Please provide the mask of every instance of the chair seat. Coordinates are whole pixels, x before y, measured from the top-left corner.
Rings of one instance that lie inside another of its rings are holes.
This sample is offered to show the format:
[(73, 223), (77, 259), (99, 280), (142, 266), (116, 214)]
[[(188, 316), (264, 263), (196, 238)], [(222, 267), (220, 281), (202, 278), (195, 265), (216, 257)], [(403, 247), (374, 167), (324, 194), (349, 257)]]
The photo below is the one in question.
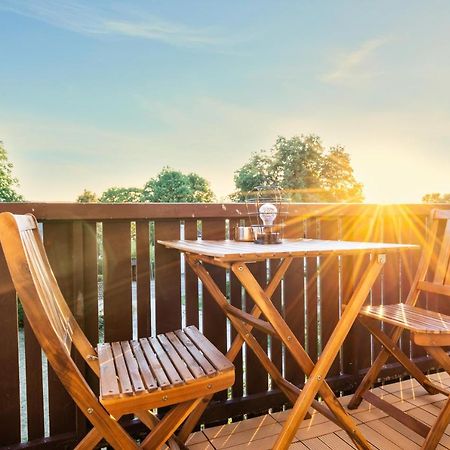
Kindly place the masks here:
[(400, 304), (373, 306), (367, 306), (363, 307), (360, 313), (361, 315), (382, 321), (409, 330), (413, 333), (428, 334), (450, 334), (450, 316), (431, 311), (421, 308), (400, 303)]
[(136, 402), (141, 403), (149, 408), (154, 408), (175, 403), (182, 399), (186, 400), (211, 394), (232, 384), (234, 379), (234, 366), (194, 325), (184, 329), (137, 340), (99, 344), (97, 349), (100, 368), (100, 402), (111, 412), (127, 413), (136, 410)]

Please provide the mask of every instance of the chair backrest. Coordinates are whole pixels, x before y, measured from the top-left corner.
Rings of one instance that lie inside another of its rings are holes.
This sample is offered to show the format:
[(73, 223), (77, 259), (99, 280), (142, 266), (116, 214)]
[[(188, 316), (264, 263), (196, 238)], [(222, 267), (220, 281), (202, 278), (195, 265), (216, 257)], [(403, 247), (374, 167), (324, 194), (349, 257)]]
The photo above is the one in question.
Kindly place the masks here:
[(72, 342), (94, 371), (98, 374), (98, 364), (95, 360), (96, 352), (77, 323), (61, 292), (48, 260), (42, 241), (40, 237), (36, 220), (33, 215), (15, 215), (3, 212), (0, 216), (0, 240), (7, 264), (15, 287), (26, 316), (33, 330), (36, 337), (47, 356), (51, 365), (63, 359), (66, 366), (76, 367), (70, 355)]
[(436, 209), (431, 212), (428, 237), (424, 245), (420, 262), (406, 303), (411, 304), (415, 304), (421, 291), (439, 295), (450, 296), (450, 210), (442, 210)]

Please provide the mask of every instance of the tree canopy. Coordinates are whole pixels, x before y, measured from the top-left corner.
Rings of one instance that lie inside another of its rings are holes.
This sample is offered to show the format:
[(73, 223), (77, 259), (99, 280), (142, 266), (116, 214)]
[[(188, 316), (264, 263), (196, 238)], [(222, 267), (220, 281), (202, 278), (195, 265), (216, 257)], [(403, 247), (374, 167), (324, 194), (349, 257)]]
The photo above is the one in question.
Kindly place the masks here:
[(427, 194), (422, 197), (422, 201), (425, 203), (450, 203), (450, 193), (443, 194), (439, 193), (430, 193), (428, 194)]
[(264, 150), (252, 154), (249, 161), (236, 171), (234, 178), (236, 190), (231, 196), (234, 200), (240, 201), (245, 200), (246, 193), (250, 191), (257, 186), (265, 186), (278, 185), (289, 193), (292, 200), (302, 202), (359, 202), (363, 201), (362, 184), (355, 179), (349, 155), (341, 145), (325, 149), (319, 137), (315, 135), (302, 135), (289, 138), (279, 136), (274, 145), (268, 152)]
[(14, 190), (19, 186), (18, 179), (13, 176), (12, 172), (13, 168), (13, 164), (9, 162), (7, 152), (3, 145), (3, 141), (0, 141), (0, 202), (18, 202), (23, 201), (23, 197)]
[(103, 192), (99, 199), (99, 202), (104, 203), (136, 203), (141, 201), (142, 189), (134, 187), (125, 188), (123, 187), (112, 187)]
[(160, 173), (146, 183), (142, 192), (141, 201), (146, 202), (162, 202), (166, 203), (181, 202), (212, 202), (214, 199), (214, 195), (207, 180), (200, 176), (194, 173), (190, 173), (186, 175), (178, 171), (165, 166)]
[(84, 189), (83, 193), (78, 196), (76, 200), (79, 203), (93, 203), (98, 202), (98, 199), (96, 193), (89, 190), (85, 189)]

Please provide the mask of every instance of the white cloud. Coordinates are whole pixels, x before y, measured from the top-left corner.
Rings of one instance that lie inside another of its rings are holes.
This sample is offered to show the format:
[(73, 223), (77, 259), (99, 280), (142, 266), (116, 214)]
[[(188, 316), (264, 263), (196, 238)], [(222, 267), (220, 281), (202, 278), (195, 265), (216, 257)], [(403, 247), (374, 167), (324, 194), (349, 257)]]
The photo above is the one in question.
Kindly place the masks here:
[(322, 81), (333, 84), (340, 84), (370, 78), (376, 74), (373, 70), (373, 68), (368, 67), (368, 64), (375, 51), (389, 42), (388, 37), (380, 37), (364, 41), (357, 49), (356, 49), (346, 54), (340, 55), (337, 59), (335, 66), (331, 71), (321, 77)]
[(219, 45), (225, 42), (225, 38), (210, 28), (206, 29), (193, 28), (179, 23), (166, 21), (159, 17), (149, 14), (143, 10), (133, 10), (128, 3), (121, 7), (101, 8), (97, 2), (83, 2), (83, 0), (0, 0), (0, 10), (6, 11), (32, 18), (60, 28), (87, 35), (119, 36), (153, 40), (159, 41), (174, 45), (187, 46), (196, 46)]

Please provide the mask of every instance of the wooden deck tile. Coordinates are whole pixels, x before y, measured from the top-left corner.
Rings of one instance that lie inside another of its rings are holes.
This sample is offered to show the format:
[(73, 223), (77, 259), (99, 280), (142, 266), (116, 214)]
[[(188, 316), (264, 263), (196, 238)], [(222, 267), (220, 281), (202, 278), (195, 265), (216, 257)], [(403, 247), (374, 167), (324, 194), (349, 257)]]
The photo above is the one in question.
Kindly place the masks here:
[[(275, 438), (271, 445), (276, 441), (277, 435), (281, 432), (282, 426), (278, 423), (272, 423), (272, 424), (251, 429), (242, 432), (238, 432), (228, 435), (222, 436), (218, 438), (211, 439), (211, 442), (216, 449), (230, 448), (238, 446), (242, 446), (242, 448), (250, 448), (249, 445), (255, 441), (259, 441), (265, 438)], [(254, 448), (262, 449), (256, 445)], [(271, 449), (271, 446), (267, 447)]]
[(234, 423), (214, 427), (205, 429), (204, 432), (208, 439), (213, 439), (218, 438), (223, 436), (227, 436), (233, 434), (250, 430), (254, 430), (260, 427), (276, 423), (275, 419), (269, 415), (257, 417), (242, 421), (232, 422)]
[(313, 450), (331, 450), (329, 449), (331, 448), (318, 438), (315, 438), (303, 441), (303, 443), (308, 449)]
[[(195, 450), (229, 449), (268, 450), (272, 448), (290, 412), (287, 410), (225, 425), (206, 429), (190, 438), (189, 447)], [(349, 411), (358, 426), (375, 450), (418, 450), (425, 439), (364, 400), (358, 409)], [(445, 396), (441, 394), (433, 395), (428, 394), (417, 382), (408, 380), (399, 383), (387, 385), (373, 389), (374, 393), (419, 420), (428, 425), (434, 422), (444, 403)], [(348, 435), (338, 426), (313, 410), (311, 419), (303, 421), (296, 433), (294, 441), (289, 448), (293, 450), (327, 450), (331, 449), (348, 450), (356, 448)], [(448, 426), (437, 450), (450, 450), (450, 426)], [(433, 380), (450, 385), (450, 377), (442, 373), (430, 376)], [(346, 396), (339, 399), (345, 408), (352, 396)]]

